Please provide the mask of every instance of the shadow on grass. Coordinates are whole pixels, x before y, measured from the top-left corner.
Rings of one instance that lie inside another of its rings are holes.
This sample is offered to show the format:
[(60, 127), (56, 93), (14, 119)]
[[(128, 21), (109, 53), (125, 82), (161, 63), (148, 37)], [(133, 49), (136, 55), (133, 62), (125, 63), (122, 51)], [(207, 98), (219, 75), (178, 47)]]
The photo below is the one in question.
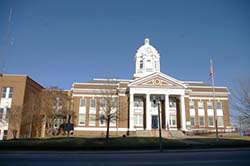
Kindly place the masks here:
[[(127, 137), (123, 138), (119, 137), (115, 138), (111, 138), (107, 140), (104, 138), (90, 138), (72, 137), (68, 138), (62, 137), (56, 137), (58, 138), (35, 139), (20, 139), (14, 140), (0, 141), (0, 150), (4, 151), (5, 150), (48, 150), (55, 151), (61, 150), (65, 151), (70, 150), (82, 151), (87, 150), (94, 151), (107, 150), (153, 150), (159, 149), (159, 139), (154, 137), (155, 138), (143, 137)], [(163, 145), (164, 149), (182, 149), (205, 148), (222, 148), (245, 147), (250, 147), (250, 140), (228, 139), (222, 139), (217, 143), (214, 138), (187, 138), (185, 139), (163, 139)]]

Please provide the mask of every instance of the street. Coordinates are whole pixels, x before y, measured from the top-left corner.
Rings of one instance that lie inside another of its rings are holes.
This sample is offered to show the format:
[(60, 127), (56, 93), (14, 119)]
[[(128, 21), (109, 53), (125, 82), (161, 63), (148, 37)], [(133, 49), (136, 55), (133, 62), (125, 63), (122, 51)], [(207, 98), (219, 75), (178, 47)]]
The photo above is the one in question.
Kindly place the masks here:
[(233, 151), (226, 151), (212, 151), (206, 152), (202, 151), (198, 152), (170, 152), (170, 151), (162, 153), (154, 152), (140, 153), (133, 152), (131, 153), (109, 152), (105, 154), (105, 152), (88, 153), (74, 152), (0, 152), (0, 165), (3, 166), (25, 165), (26, 166), (43, 166), (58, 165), (62, 166), (75, 165), (85, 165), (83, 166), (94, 165), (96, 166), (101, 165), (117, 165), (121, 166), (130, 165), (171, 165), (178, 166), (182, 165), (189, 166), (206, 166), (210, 165), (217, 166), (233, 166), (237, 165), (244, 166), (242, 165), (248, 166), (250, 163), (250, 151), (245, 150)]

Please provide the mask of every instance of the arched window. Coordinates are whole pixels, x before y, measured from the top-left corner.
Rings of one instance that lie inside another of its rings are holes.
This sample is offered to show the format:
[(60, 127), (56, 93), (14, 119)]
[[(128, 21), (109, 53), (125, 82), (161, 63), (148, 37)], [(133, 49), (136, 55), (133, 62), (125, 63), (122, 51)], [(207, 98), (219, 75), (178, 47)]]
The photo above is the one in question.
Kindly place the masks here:
[(143, 60), (140, 60), (140, 69), (144, 68), (143, 67)]

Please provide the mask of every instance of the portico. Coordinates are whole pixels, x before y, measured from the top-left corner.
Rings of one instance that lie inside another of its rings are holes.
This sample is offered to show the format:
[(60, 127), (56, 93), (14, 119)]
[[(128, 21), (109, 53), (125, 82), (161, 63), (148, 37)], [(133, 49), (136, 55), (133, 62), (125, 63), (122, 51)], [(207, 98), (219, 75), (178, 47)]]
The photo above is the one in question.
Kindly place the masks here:
[(144, 77), (134, 80), (129, 86), (129, 131), (144, 130), (150, 130), (158, 128), (158, 122), (155, 120), (158, 119), (158, 105), (153, 103), (153, 98), (155, 97), (162, 98), (160, 102), (161, 109), (161, 125), (163, 129), (168, 130), (178, 130), (176, 129), (186, 130), (186, 125), (185, 104), (184, 99), (185, 89), (185, 85), (178, 81), (160, 72), (157, 72)]
[[(130, 102), (129, 109), (129, 131), (144, 130), (150, 130), (158, 128), (158, 121), (156, 127), (154, 123), (155, 117), (158, 118), (158, 105), (153, 103), (153, 97), (156, 96), (156, 97), (163, 96), (163, 99), (159, 102), (161, 102), (161, 120), (162, 124), (161, 125), (163, 129), (168, 130), (178, 130), (176, 129), (186, 130), (186, 126), (185, 124), (186, 120), (185, 115), (184, 92), (183, 90), (158, 89), (148, 88), (131, 88), (129, 98)], [(140, 112), (142, 117), (141, 124), (137, 122), (136, 116), (138, 116), (138, 112)], [(143, 102), (139, 104), (138, 102)]]

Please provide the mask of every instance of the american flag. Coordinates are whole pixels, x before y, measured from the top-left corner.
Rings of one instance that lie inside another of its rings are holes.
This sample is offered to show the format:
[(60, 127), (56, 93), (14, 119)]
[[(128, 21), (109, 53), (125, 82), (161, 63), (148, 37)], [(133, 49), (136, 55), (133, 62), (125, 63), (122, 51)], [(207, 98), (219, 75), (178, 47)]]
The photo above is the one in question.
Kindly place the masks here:
[(210, 64), (209, 75), (211, 79), (213, 76), (213, 69), (212, 60), (210, 58)]

